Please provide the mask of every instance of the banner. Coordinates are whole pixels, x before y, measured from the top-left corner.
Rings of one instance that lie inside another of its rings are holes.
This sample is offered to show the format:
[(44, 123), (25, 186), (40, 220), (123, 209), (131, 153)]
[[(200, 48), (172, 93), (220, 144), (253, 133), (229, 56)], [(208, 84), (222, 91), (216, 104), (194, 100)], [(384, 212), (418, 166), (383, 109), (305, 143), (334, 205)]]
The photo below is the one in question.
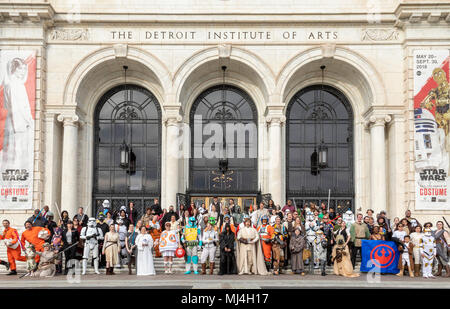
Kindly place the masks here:
[(371, 240), (362, 240), (361, 254), (362, 258), (360, 269), (361, 272), (366, 272), (389, 273), (395, 274), (399, 273), (398, 262), (399, 262), (400, 254), (397, 248), (395, 243), (391, 241)]
[(414, 125), (415, 181), (415, 209), (422, 210), (450, 210), (449, 188), (450, 180), (448, 176), (449, 169), (450, 137), (449, 131), (450, 121), (450, 107), (449, 68), (450, 50), (414, 50)]
[(35, 103), (36, 89), (36, 52), (23, 50), (0, 50), (0, 174), (0, 209), (32, 209), (33, 182), (34, 138)]

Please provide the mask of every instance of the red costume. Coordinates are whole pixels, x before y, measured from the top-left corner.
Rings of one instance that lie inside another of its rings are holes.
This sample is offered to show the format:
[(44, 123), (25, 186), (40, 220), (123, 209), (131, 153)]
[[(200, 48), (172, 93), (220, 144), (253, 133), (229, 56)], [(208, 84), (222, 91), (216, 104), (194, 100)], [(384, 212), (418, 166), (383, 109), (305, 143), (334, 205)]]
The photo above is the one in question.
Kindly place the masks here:
[[(7, 251), (8, 263), (9, 261), (11, 271), (15, 271), (16, 269), (16, 265), (15, 261), (26, 261), (26, 257), (21, 255), (21, 247), (19, 243), (19, 236), (17, 230), (13, 228), (9, 227), (10, 228), (5, 229), (2, 235), (0, 235), (0, 240), (4, 240), (8, 239), (12, 241), (10, 243), (7, 247)], [(17, 244), (18, 245), (14, 250), (13, 247)]]
[[(37, 227), (33, 227), (29, 230), (26, 229), (22, 234), (21, 241), (23, 247), (25, 248), (25, 241), (26, 241), (34, 245), (36, 251), (43, 252), (43, 245), (45, 242), (45, 240), (38, 237), (39, 232), (42, 230), (46, 230), (48, 233), (48, 235), (51, 235), (50, 231), (46, 228), (35, 226)], [(36, 255), (35, 259), (37, 263), (38, 261), (39, 263), (39, 255)]]

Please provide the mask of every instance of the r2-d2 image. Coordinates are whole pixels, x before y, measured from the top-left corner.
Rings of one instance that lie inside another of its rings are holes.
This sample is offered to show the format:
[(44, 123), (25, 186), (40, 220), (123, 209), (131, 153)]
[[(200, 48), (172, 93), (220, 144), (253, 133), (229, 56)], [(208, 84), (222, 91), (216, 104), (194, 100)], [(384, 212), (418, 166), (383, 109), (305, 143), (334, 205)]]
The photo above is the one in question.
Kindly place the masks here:
[(415, 165), (416, 169), (428, 169), (447, 168), (447, 155), (445, 151), (445, 134), (443, 130), (437, 128), (437, 124), (433, 115), (429, 110), (422, 108), (417, 108), (414, 110), (415, 122), (414, 120), (415, 128)]

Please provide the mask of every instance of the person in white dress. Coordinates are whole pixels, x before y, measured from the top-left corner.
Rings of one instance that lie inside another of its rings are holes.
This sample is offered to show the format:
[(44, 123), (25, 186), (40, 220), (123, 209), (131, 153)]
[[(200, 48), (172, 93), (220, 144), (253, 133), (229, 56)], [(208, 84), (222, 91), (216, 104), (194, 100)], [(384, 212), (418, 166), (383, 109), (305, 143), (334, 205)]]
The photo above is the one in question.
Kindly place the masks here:
[(137, 276), (155, 275), (155, 271), (154, 267), (152, 251), (153, 247), (153, 240), (152, 236), (148, 232), (144, 225), (141, 229), (141, 233), (137, 236), (136, 241), (137, 246), (138, 250), (137, 255)]

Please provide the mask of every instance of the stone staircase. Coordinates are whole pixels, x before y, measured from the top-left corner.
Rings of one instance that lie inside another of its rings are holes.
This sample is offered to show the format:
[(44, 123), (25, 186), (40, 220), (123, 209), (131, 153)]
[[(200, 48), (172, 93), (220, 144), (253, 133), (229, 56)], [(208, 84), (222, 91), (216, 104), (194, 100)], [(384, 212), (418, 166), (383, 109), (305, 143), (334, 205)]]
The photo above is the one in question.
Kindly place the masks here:
[[(175, 274), (183, 274), (185, 271), (185, 262), (184, 258), (176, 258), (175, 256), (172, 268)], [(164, 274), (164, 261), (162, 257), (160, 258), (154, 258), (154, 265), (156, 274)], [(0, 259), (6, 261), (7, 261), (7, 251), (6, 247), (3, 243), (3, 241), (0, 241)], [(26, 262), (16, 262), (17, 268), (18, 273), (22, 273), (26, 272)], [(217, 274), (219, 270), (219, 263), (220, 261), (218, 249), (217, 251), (215, 261), (215, 265), (214, 274)], [(122, 268), (114, 268), (114, 273), (128, 273), (128, 268), (125, 264)], [(89, 274), (94, 274), (94, 270), (89, 261), (87, 272)], [(333, 266), (328, 266), (326, 270), (326, 274), (333, 274)], [(0, 274), (5, 274), (8, 272), (4, 266), (0, 266)], [(283, 271), (284, 274), (293, 274), (289, 265), (288, 269)], [(15, 227), (18, 231), (20, 236), (24, 229), (23, 227)], [(355, 268), (355, 272), (359, 272), (360, 261), (357, 261), (357, 264)], [(315, 269), (313, 274), (320, 275), (321, 271), (319, 269)], [(201, 264), (199, 263), (198, 269), (201, 273)], [(105, 273), (105, 269), (100, 269), (100, 273)], [(199, 258), (201, 255), (201, 249), (199, 252)], [(207, 266), (207, 273), (209, 273), (209, 269)], [(133, 274), (135, 274), (135, 269), (133, 269)], [(309, 269), (307, 265), (305, 269)]]

